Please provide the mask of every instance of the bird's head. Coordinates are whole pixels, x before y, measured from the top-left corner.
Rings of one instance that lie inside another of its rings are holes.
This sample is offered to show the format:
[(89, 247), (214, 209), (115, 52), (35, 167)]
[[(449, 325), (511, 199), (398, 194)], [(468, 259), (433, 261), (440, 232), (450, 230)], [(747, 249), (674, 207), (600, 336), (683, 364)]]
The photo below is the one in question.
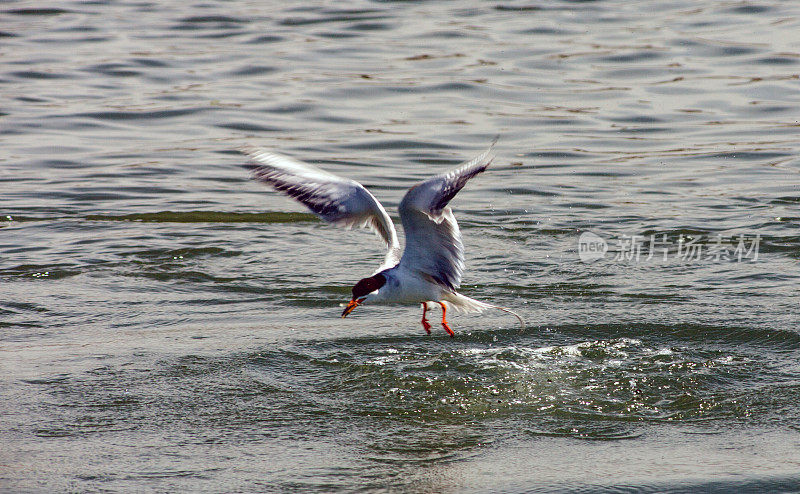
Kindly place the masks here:
[(386, 278), (381, 274), (379, 273), (374, 276), (362, 279), (355, 284), (352, 289), (352, 298), (342, 313), (342, 318), (346, 317), (351, 312), (359, 305), (368, 299), (370, 295), (371, 295), (378, 290), (386, 283)]

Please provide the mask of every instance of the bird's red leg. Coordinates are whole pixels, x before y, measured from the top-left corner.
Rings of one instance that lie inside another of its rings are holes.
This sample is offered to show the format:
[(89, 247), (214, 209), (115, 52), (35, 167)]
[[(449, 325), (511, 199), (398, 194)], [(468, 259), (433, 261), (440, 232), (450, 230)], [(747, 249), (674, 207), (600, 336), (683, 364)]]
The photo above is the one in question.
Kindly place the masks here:
[(449, 326), (446, 320), (446, 305), (442, 302), (438, 302), (439, 304), (442, 308), (443, 313), (442, 314), (442, 325), (443, 327), (452, 338), (455, 335), (453, 331)]
[(425, 330), (428, 334), (432, 334), (430, 330), (431, 326), (426, 318), (427, 307), (427, 303), (423, 302), (422, 304), (423, 310), (422, 318), (421, 322)]

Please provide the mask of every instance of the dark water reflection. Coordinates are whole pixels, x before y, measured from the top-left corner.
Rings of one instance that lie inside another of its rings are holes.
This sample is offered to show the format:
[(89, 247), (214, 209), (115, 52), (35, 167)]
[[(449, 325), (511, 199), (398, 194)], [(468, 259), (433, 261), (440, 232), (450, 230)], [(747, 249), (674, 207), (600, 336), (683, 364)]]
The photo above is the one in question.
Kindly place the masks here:
[[(353, 2), (329, 4), (130, 2), (8, 2), (1, 7), (0, 204), (0, 491), (372, 490), (392, 487), (418, 491), (740, 492), (790, 491), (798, 488), (800, 341), (798, 334), (800, 43), (800, 11), (793, 2)], [(371, 234), (330, 229), (301, 209), (249, 182), (236, 147), (247, 143), (276, 148), (363, 182), (393, 211), (408, 185), (476, 153), (501, 134), (493, 169), (463, 191), (454, 203), (468, 250), (464, 293), (520, 310), (529, 324), (521, 330), (503, 314), (453, 318), (457, 339), (422, 334), (416, 309), (365, 308), (345, 322), (335, 316), (351, 285), (383, 257)], [(758, 258), (679, 257), (677, 249), (693, 243), (709, 254), (722, 237), (732, 254), (740, 237), (759, 239)], [(578, 259), (578, 237), (589, 230), (608, 240), (606, 258), (588, 264)], [(625, 257), (624, 239), (667, 238), (664, 256)]]

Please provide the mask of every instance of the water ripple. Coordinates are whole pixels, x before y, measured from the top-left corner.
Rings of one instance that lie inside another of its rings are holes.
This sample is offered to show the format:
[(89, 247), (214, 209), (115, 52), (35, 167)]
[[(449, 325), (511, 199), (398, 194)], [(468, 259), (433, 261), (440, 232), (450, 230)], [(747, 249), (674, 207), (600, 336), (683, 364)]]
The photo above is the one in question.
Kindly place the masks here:
[[(797, 263), (800, 258), (798, 168), (798, 9), (794, 2), (584, 2), (356, 2), (345, 5), (75, 1), (62, 8), (17, 1), (3, 6), (3, 42), (0, 177), (0, 350), (2, 354), (0, 464), (9, 467), (4, 486), (8, 491), (454, 491), (569, 492), (790, 490), (796, 484), (798, 362)], [(365, 306), (344, 321), (338, 316), (354, 282), (373, 271), (385, 253), (370, 231), (340, 231), (248, 179), (238, 147), (251, 143), (290, 154), (366, 184), (394, 215), (406, 188), (479, 152), (499, 133), (496, 158), (488, 172), (475, 179), (451, 202), (463, 233), (467, 265), (463, 293), (521, 311), (530, 324), (521, 331), (506, 314), (452, 315), (456, 338), (422, 332), (417, 308)], [(690, 239), (706, 250), (719, 236), (760, 235), (758, 260), (681, 260), (673, 244), (664, 262), (624, 259), (621, 239), (654, 235)], [(578, 237), (588, 230), (608, 241), (607, 257), (592, 263), (579, 260)]]

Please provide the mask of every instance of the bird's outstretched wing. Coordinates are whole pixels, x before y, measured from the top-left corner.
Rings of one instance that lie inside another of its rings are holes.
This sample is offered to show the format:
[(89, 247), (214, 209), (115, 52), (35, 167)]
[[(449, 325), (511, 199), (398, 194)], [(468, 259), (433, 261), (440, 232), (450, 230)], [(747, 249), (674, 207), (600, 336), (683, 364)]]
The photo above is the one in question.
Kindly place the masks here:
[(459, 228), (451, 209), (446, 204), (463, 188), (469, 179), (486, 170), (493, 158), (492, 151), (494, 143), (480, 155), (450, 171), (430, 178), (412, 187), (406, 194), (400, 204), (399, 211), (406, 238), (406, 244), (400, 263), (404, 268), (418, 272), (450, 290), (458, 288), (464, 268), (464, 253)]
[(356, 181), (346, 179), (290, 157), (251, 146), (238, 149), (260, 165), (251, 167), (253, 179), (267, 184), (277, 190), (302, 203), (323, 220), (346, 228), (367, 227), (373, 230), (386, 244), (389, 250), (387, 262), (400, 250), (395, 228), (391, 219), (383, 207), (372, 194)]

